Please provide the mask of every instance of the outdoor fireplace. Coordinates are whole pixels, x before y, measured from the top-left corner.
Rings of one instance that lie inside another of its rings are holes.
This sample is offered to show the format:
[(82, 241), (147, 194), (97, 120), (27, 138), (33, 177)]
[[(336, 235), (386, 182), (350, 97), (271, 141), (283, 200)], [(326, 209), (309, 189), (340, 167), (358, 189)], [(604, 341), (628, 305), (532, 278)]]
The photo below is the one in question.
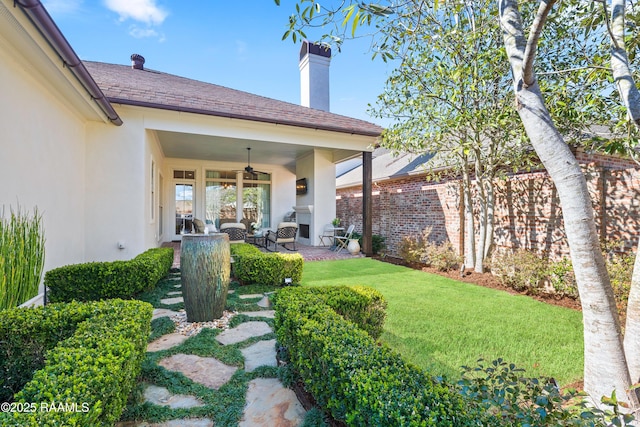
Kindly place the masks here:
[(313, 209), (313, 205), (300, 205), (292, 207), (295, 210), (299, 233), (298, 239), (301, 244), (310, 245), (312, 244), (310, 237), (310, 233), (312, 228), (313, 214), (312, 216)]
[(309, 230), (310, 227), (309, 224), (298, 224), (299, 230), (299, 237), (309, 239), (310, 235)]

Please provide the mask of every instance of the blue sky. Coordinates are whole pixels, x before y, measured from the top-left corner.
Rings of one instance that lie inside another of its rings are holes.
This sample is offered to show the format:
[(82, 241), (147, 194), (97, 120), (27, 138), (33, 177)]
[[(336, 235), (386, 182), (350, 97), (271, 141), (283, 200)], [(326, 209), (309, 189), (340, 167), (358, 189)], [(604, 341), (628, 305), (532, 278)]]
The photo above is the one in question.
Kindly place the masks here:
[[(225, 1), (217, 0), (42, 0), (45, 6), (73, 48), (81, 59), (129, 65), (132, 52), (143, 55), (146, 60), (145, 67), (198, 80), (213, 83), (296, 104), (300, 103), (298, 56), (300, 45), (289, 40), (281, 41), (290, 14), (295, 8), (294, 0), (283, 0), (278, 8), (272, 0)], [(331, 111), (385, 125), (385, 121), (367, 115), (367, 104), (375, 104), (377, 95), (381, 93), (390, 67), (378, 59), (372, 61), (368, 39), (346, 41), (341, 53), (333, 56), (330, 74)], [(313, 40), (314, 34), (307, 32), (309, 38)]]

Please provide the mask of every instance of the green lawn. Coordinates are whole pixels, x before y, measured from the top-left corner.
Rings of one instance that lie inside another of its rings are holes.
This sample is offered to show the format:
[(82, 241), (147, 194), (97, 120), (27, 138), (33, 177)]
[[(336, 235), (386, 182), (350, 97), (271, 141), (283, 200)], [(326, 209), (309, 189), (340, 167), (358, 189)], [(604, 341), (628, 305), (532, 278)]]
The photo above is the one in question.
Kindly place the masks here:
[(528, 376), (552, 376), (563, 386), (583, 377), (583, 350), (582, 317), (580, 312), (542, 303), (527, 297), (514, 295), (366, 258), (348, 260), (305, 262), (302, 284), (306, 286), (329, 285), (366, 285), (379, 290), (388, 300), (387, 318), (381, 339), (412, 362), (436, 375), (445, 375), (451, 378), (459, 377), (462, 365), (475, 366), (477, 358), (492, 360), (500, 357), (525, 369)]

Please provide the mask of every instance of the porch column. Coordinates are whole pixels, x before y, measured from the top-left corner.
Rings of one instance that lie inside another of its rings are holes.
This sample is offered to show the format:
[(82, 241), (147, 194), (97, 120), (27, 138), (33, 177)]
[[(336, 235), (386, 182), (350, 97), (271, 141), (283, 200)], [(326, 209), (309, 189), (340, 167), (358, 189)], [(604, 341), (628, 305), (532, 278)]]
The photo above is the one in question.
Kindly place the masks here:
[(236, 174), (236, 222), (240, 223), (243, 218), (243, 171), (237, 171)]
[(373, 256), (372, 243), (372, 152), (363, 152), (363, 175), (362, 179), (363, 201), (363, 210), (362, 214), (363, 220), (362, 252), (367, 256)]

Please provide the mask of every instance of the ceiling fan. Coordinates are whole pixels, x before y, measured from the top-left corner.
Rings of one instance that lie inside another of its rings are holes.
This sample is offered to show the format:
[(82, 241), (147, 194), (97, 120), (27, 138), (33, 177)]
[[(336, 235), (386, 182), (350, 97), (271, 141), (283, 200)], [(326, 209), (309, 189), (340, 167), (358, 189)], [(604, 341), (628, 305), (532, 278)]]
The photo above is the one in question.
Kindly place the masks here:
[(253, 170), (255, 169), (251, 166), (250, 161), (250, 154), (251, 148), (249, 147), (247, 147), (247, 154), (248, 158), (247, 165), (244, 169), (245, 172), (248, 173), (252, 174), (255, 177), (257, 177), (258, 173), (263, 173), (261, 172)]

